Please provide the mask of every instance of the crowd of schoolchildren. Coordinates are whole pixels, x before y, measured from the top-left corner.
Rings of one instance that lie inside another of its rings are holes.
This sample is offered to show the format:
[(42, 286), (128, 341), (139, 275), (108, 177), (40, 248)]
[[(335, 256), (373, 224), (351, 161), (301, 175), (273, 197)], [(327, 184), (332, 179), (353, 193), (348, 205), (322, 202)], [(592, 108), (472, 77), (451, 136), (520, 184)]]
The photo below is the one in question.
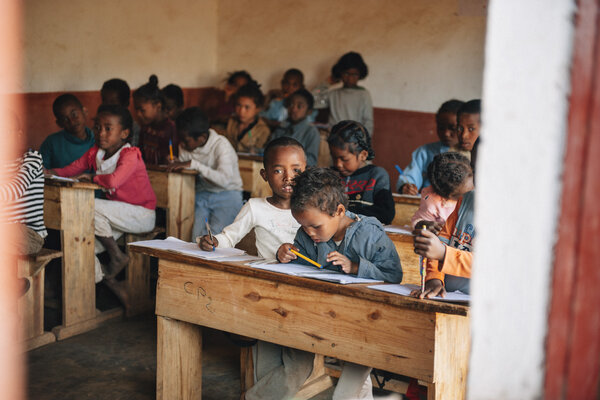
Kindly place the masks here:
[[(396, 211), (392, 192), (421, 196), (421, 206), (412, 220), (415, 252), (426, 259), (426, 289), (412, 294), (417, 297), (430, 297), (458, 289), (468, 293), (475, 231), (473, 222), (474, 170), (480, 123), (480, 100), (466, 101), (450, 100), (442, 104), (436, 115), (438, 141), (418, 147), (393, 188), (387, 171), (375, 165), (373, 147), (373, 110), (369, 92), (357, 83), (368, 75), (368, 69), (360, 54), (352, 52), (343, 55), (332, 69), (331, 83), (342, 81), (342, 86), (314, 96), (304, 87), (303, 74), (297, 69), (288, 69), (283, 76), (280, 89), (264, 95), (258, 83), (245, 71), (232, 72), (225, 83), (225, 98), (210, 121), (199, 107), (184, 108), (183, 89), (172, 84), (160, 89), (155, 75), (130, 95), (129, 85), (121, 79), (106, 80), (101, 89), (102, 104), (96, 111), (92, 129), (86, 126), (87, 110), (73, 93), (58, 96), (52, 106), (60, 131), (47, 137), (38, 151), (25, 151), (22, 158), (8, 163), (2, 171), (13, 178), (0, 189), (0, 198), (14, 205), (2, 211), (4, 220), (18, 225), (23, 239), (14, 243), (17, 254), (33, 254), (42, 247), (46, 233), (43, 221), (43, 191), (44, 173), (96, 183), (104, 189), (95, 203), (96, 252), (108, 251), (109, 263), (96, 262), (96, 279), (110, 282), (118, 293), (117, 275), (129, 262), (116, 240), (123, 232), (142, 233), (154, 229), (156, 200), (145, 165), (164, 164), (171, 170), (189, 168), (197, 171), (193, 233), (201, 248), (233, 247), (254, 228), (258, 256), (283, 262), (306, 262), (290, 250), (294, 250), (331, 269), (361, 277), (396, 283), (402, 282), (402, 267), (394, 245), (384, 231), (383, 225), (392, 223)], [(256, 384), (243, 395), (246, 399), (291, 399), (312, 372), (313, 354), (259, 341), (255, 348)], [(261, 175), (273, 191), (271, 197), (243, 199), (238, 152), (262, 153), (264, 166)], [(333, 399), (373, 399), (370, 368), (345, 362)], [(327, 142), (332, 161), (330, 168), (317, 167), (321, 135), (314, 123), (318, 107), (329, 108)], [(135, 122), (129, 110), (131, 96), (135, 110)], [(215, 235), (208, 235), (206, 221)]]

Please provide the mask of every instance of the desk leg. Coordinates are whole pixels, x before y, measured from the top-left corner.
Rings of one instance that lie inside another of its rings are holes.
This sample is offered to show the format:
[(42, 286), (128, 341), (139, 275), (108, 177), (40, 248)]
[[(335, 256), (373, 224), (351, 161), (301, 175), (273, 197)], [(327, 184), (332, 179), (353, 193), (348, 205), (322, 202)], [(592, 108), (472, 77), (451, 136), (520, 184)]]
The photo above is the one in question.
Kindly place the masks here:
[(440, 314), (436, 314), (435, 362), (434, 382), (428, 384), (428, 400), (441, 400), (454, 399), (461, 400), (466, 398), (466, 388), (470, 343), (470, 333), (469, 318), (456, 315)]
[(190, 175), (171, 173), (168, 180), (168, 189), (167, 230), (167, 234), (186, 241), (192, 241), (192, 229), (194, 221), (195, 191), (195, 175)]
[(177, 399), (184, 400), (201, 399), (202, 379), (202, 331), (199, 326), (157, 315), (157, 400), (164, 400)]

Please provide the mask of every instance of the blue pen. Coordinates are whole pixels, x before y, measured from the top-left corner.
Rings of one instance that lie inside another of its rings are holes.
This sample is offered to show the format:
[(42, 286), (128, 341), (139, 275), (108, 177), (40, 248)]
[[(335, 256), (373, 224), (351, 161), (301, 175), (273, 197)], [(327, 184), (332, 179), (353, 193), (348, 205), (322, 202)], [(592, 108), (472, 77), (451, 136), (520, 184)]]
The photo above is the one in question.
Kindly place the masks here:
[(213, 251), (215, 250), (213, 236), (208, 222), (207, 218), (205, 218), (205, 222), (208, 233), (212, 243), (213, 243)]
[(403, 173), (403, 172), (401, 168), (397, 165), (395, 165), (395, 167), (401, 176)]

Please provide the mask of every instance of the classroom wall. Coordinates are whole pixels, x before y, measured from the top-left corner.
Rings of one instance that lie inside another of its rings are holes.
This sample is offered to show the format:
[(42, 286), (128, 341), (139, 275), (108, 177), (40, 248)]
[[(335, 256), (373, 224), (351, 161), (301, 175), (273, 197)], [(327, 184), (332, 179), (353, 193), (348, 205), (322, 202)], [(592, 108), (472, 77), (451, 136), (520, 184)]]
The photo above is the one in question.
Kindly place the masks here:
[(489, 11), (483, 102), (484, 106), (482, 140), (476, 172), (477, 199), (476, 204), (477, 245), (472, 283), (472, 350), (468, 381), (468, 399), (542, 399), (545, 348), (553, 255), (556, 238), (570, 85), (569, 72), (572, 51), (574, 2), (563, 0), (528, 2), (505, 0), (492, 2)]
[(267, 88), (278, 88), (283, 72), (290, 67), (300, 68), (305, 74), (306, 85), (311, 88), (328, 78), (332, 66), (342, 54), (351, 50), (361, 52), (369, 68), (369, 77), (362, 82), (371, 92), (375, 107), (426, 112), (435, 112), (442, 102), (454, 97), (466, 100), (481, 96), (485, 31), (486, 27), (485, 1), (479, 0), (331, 0), (325, 1), (303, 0), (220, 0), (218, 12), (218, 70), (224, 73), (238, 69), (246, 69)]
[(174, 81), (184, 87), (210, 86), (217, 81), (217, 10), (218, 0), (187, 0), (165, 1), (125, 0), (81, 1), (57, 0), (24, 0), (24, 27), (23, 38), (25, 71), (21, 92), (85, 91), (99, 89), (104, 81), (117, 76), (125, 80), (134, 88), (146, 82), (151, 73), (156, 73), (162, 86)]

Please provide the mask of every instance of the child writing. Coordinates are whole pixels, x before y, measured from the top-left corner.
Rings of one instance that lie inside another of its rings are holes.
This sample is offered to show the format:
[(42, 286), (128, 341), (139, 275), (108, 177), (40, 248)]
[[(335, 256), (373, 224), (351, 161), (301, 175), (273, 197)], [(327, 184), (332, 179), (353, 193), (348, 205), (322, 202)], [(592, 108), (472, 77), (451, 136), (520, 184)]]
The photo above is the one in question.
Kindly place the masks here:
[(302, 72), (298, 69), (292, 68), (285, 72), (281, 81), (281, 90), (274, 90), (268, 93), (269, 98), (266, 103), (268, 104), (266, 110), (262, 111), (260, 114), (272, 128), (279, 126), (280, 123), (286, 120), (288, 115), (287, 108), (285, 101), (292, 93), (304, 88), (304, 77)]
[[(105, 279), (112, 280), (128, 263), (129, 257), (120, 250), (116, 240), (123, 232), (140, 233), (151, 231), (154, 227), (156, 198), (150, 183), (140, 151), (137, 147), (133, 147), (127, 142), (132, 126), (132, 117), (128, 110), (120, 106), (112, 105), (101, 105), (98, 109), (94, 129), (98, 143), (82, 156), (67, 167), (53, 170), (55, 174), (93, 182), (105, 188), (105, 199), (95, 199), (95, 208), (94, 227), (97, 240), (96, 253), (106, 249), (110, 257), (110, 263), (103, 270)], [(103, 275), (97, 272), (97, 282)], [(91, 169), (94, 173), (83, 173)]]
[(242, 181), (239, 171), (237, 154), (227, 139), (210, 128), (208, 119), (198, 107), (185, 109), (177, 119), (177, 132), (181, 140), (178, 161), (170, 164), (169, 169), (174, 170), (190, 168), (199, 172), (196, 182), (195, 207), (195, 218), (192, 230), (193, 237), (201, 236), (207, 234), (206, 221), (210, 224), (212, 233), (219, 234), (224, 227), (231, 224), (242, 206)]
[[(280, 262), (287, 263), (293, 261), (310, 265), (290, 251), (291, 247), (327, 268), (364, 278), (380, 279), (389, 282), (396, 283), (402, 281), (402, 271), (399, 257), (393, 244), (384, 231), (382, 225), (374, 218), (355, 214), (347, 211), (348, 199), (339, 175), (330, 169), (318, 168), (311, 168), (296, 177), (294, 191), (291, 198), (292, 215), (300, 224), (302, 229), (298, 230), (293, 245), (285, 242), (278, 250), (277, 257)], [(345, 363), (332, 399), (371, 399), (372, 395), (370, 372), (372, 368), (349, 363)]]
[(305, 89), (300, 89), (286, 98), (287, 108), (287, 121), (283, 122), (272, 134), (270, 140), (282, 137), (291, 137), (295, 139), (304, 147), (307, 159), (307, 166), (316, 166), (318, 157), (320, 141), (320, 135), (317, 129), (310, 123), (309, 118), (311, 112), (314, 106), (314, 99), (311, 93)]
[(139, 145), (144, 162), (151, 165), (165, 164), (170, 161), (170, 147), (172, 146), (174, 156), (177, 156), (178, 144), (178, 140), (174, 122), (169, 119), (164, 108), (164, 100), (162, 93), (158, 87), (158, 79), (155, 75), (151, 75), (148, 83), (144, 84), (134, 92), (133, 96), (135, 108), (138, 118), (142, 127), (140, 132)]
[[(200, 245), (203, 250), (209, 251), (214, 247), (234, 247), (250, 230), (255, 229), (258, 255), (269, 260), (275, 260), (275, 255), (281, 243), (292, 242), (300, 225), (293, 217), (290, 208), (290, 200), (293, 190), (293, 179), (306, 168), (306, 158), (302, 147), (294, 138), (282, 137), (272, 141), (266, 146), (263, 160), (264, 166), (260, 174), (269, 184), (274, 194), (269, 198), (251, 198), (244, 206), (233, 223), (225, 228), (222, 233), (211, 238), (207, 234), (201, 238)], [(245, 400), (262, 399), (291, 399), (297, 393), (312, 371), (314, 355), (310, 353), (280, 346), (259, 340), (253, 351), (257, 382), (245, 394)]]
[(343, 55), (332, 68), (332, 79), (334, 83), (341, 80), (343, 84), (342, 88), (331, 90), (326, 93), (324, 107), (328, 106), (330, 111), (329, 118), (329, 125), (332, 126), (343, 120), (352, 120), (357, 121), (364, 125), (368, 132), (373, 136), (373, 110), (371, 97), (369, 92), (364, 87), (358, 86), (358, 81), (366, 78), (368, 74), (368, 68), (360, 54), (355, 52), (350, 52)]
[(78, 159), (88, 150), (94, 145), (94, 135), (92, 131), (86, 127), (87, 111), (83, 106), (77, 97), (72, 94), (67, 93), (57, 97), (53, 103), (52, 108), (57, 124), (62, 130), (52, 134), (45, 139), (40, 148), (40, 153), (43, 160), (44, 168), (49, 169), (63, 167)]
[(391, 191), (388, 173), (382, 168), (366, 162), (374, 158), (374, 152), (371, 146), (371, 139), (365, 127), (356, 121), (341, 121), (333, 127), (328, 138), (330, 152), (333, 162), (333, 166), (342, 176), (346, 192), (349, 198), (349, 210), (355, 213), (375, 217), (383, 224), (390, 224), (395, 217), (395, 205)]
[(428, 166), (436, 155), (449, 151), (455, 150), (458, 143), (457, 132), (457, 112), (465, 103), (461, 101), (453, 99), (445, 102), (441, 105), (436, 114), (436, 130), (439, 140), (439, 142), (429, 143), (419, 147), (413, 152), (410, 164), (406, 167), (403, 173), (399, 176), (396, 187), (399, 193), (412, 195), (416, 195), (424, 188), (430, 185), (427, 175), (427, 170)]
[[(100, 92), (103, 105), (119, 105), (125, 108), (129, 108), (131, 92), (129, 86), (126, 81), (118, 78), (114, 78), (104, 82)], [(134, 120), (132, 132), (130, 136), (130, 144), (133, 146), (138, 146), (140, 130), (140, 126)]]
[(255, 153), (263, 149), (270, 135), (270, 130), (266, 123), (258, 115), (264, 103), (264, 97), (258, 84), (252, 81), (239, 89), (234, 95), (235, 109), (235, 114), (229, 119), (226, 130), (226, 136), (236, 151)]
[[(412, 292), (413, 296), (420, 298), (429, 298), (439, 296), (444, 297), (446, 292), (458, 290), (468, 294), (470, 290), (470, 279), (471, 275), (473, 243), (476, 233), (474, 222), (474, 203), (475, 191), (471, 190), (463, 195), (459, 200), (453, 213), (449, 216), (438, 237), (434, 232), (421, 229), (418, 224), (414, 232), (414, 252), (427, 259), (424, 292), (419, 289)], [(476, 164), (478, 140), (474, 141), (471, 153), (471, 167), (473, 171)], [(467, 181), (462, 191), (467, 190), (469, 182)], [(467, 162), (464, 156), (462, 162)]]
[(169, 84), (162, 89), (162, 93), (164, 100), (165, 111), (167, 115), (172, 121), (176, 121), (176, 119), (180, 114), (183, 110), (184, 102), (184, 97), (182, 89), (177, 85), (173, 84)]

